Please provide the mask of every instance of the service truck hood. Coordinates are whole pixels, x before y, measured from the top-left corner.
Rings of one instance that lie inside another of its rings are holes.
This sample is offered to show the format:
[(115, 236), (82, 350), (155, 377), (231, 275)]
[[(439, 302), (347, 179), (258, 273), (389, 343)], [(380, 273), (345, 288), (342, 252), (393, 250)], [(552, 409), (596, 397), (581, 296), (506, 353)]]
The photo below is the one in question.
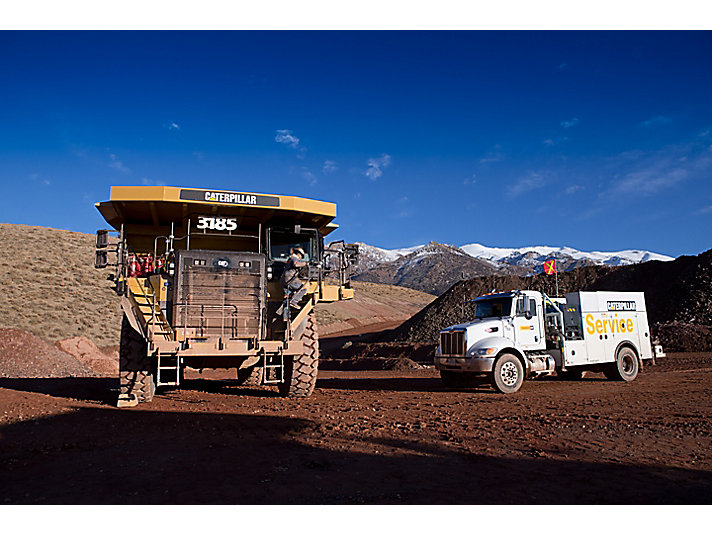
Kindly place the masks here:
[(468, 352), (481, 348), (495, 347), (500, 348), (512, 344), (506, 338), (507, 327), (511, 330), (511, 319), (507, 318), (491, 317), (492, 318), (477, 319), (470, 322), (451, 326), (442, 330), (444, 332), (456, 330), (466, 330), (466, 343)]

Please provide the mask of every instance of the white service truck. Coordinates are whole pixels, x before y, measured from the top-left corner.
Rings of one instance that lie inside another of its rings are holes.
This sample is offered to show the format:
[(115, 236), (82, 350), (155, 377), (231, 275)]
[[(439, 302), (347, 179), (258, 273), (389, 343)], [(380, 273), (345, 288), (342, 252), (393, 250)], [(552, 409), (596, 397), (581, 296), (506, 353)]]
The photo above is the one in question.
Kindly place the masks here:
[(519, 290), (484, 295), (475, 299), (475, 317), (473, 321), (441, 329), (439, 343), (435, 353), (435, 364), (446, 386), (455, 388), (471, 386), (487, 376), (496, 390), (502, 393), (513, 393), (519, 390), (524, 379), (555, 373), (562, 378), (577, 379), (587, 370), (603, 372), (608, 379), (630, 381), (635, 379), (643, 362), (652, 363), (665, 355), (659, 345), (652, 345), (643, 292), (569, 292), (565, 298), (551, 298), (537, 291)]

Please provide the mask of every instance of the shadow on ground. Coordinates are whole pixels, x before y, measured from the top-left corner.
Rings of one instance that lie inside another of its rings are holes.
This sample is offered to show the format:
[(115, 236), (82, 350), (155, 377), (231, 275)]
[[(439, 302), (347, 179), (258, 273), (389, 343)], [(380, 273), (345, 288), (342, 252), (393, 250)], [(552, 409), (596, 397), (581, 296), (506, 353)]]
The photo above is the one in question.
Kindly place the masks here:
[[(103, 408), (83, 408), (69, 413), (0, 427), (0, 497), (4, 504), (121, 504), (202, 503), (263, 504), (315, 503), (510, 504), (708, 504), (712, 493), (712, 472), (659, 466), (641, 466), (520, 457), (500, 458), (467, 452), (417, 436), (377, 438), (327, 429), (310, 419), (275, 416), (148, 411), (144, 409), (122, 411)], [(334, 450), (341, 444), (357, 441), (373, 454)], [(398, 454), (387, 451), (397, 447)]]

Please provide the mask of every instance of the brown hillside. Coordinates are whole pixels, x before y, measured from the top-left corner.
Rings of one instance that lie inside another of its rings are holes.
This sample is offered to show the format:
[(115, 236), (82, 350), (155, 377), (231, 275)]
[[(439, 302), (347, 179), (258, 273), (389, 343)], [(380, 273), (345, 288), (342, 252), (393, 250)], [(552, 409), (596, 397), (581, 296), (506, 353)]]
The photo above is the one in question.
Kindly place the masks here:
[[(0, 328), (15, 328), (27, 331), (47, 341), (53, 341), (82, 336), (101, 346), (118, 345), (121, 319), (119, 299), (107, 278), (111, 269), (97, 270), (93, 267), (94, 235), (49, 228), (7, 224), (0, 225)], [(434, 296), (410, 289), (355, 281), (356, 296), (354, 300), (317, 306), (317, 322), (322, 335), (383, 322), (394, 324), (404, 321), (433, 300)]]
[[(645, 263), (619, 267), (590, 266), (558, 274), (559, 294), (581, 290), (644, 291), (650, 322), (660, 332), (664, 324), (675, 323), (700, 327), (712, 327), (712, 250), (696, 256), (684, 256), (670, 262), (649, 261)], [(531, 277), (507, 276), (485, 276), (459, 282), (435, 301), (396, 329), (382, 335), (382, 341), (435, 342), (440, 328), (468, 320), (473, 312), (471, 299), (493, 290), (502, 291), (517, 289), (532, 289), (542, 291), (553, 296), (555, 292), (555, 277), (543, 274)], [(695, 337), (701, 339), (705, 337), (706, 328), (694, 328)], [(675, 340), (668, 327), (665, 331), (670, 341)], [(685, 346), (678, 346), (675, 350), (692, 350)], [(682, 345), (685, 340), (680, 338), (674, 342)], [(668, 345), (667, 350), (674, 349)]]

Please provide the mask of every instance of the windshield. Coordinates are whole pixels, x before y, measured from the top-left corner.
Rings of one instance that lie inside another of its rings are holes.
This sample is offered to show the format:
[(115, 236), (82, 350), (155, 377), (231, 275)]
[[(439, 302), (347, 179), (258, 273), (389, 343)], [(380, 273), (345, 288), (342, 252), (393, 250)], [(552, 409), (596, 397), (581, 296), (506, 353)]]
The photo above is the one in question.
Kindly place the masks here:
[(314, 257), (316, 250), (316, 232), (305, 232), (297, 233), (287, 230), (272, 228), (270, 231), (270, 258), (276, 260), (287, 261), (291, 250), (298, 248), (304, 249), (305, 254), (304, 261), (309, 261)]
[(511, 316), (511, 306), (512, 298), (501, 298), (499, 299), (488, 299), (476, 301), (475, 306), (475, 318), (481, 318)]

